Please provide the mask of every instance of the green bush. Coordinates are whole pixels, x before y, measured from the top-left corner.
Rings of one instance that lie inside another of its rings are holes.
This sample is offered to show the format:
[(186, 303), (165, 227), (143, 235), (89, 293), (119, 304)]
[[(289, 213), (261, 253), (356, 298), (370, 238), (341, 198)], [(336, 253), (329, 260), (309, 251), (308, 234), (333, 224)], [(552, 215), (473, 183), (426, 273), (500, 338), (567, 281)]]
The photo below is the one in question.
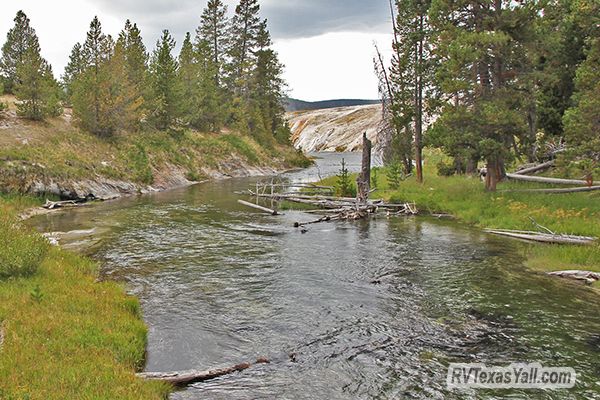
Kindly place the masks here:
[(436, 165), (438, 173), (439, 176), (448, 177), (452, 176), (456, 174), (456, 168), (453, 164), (449, 163), (446, 162), (442, 160)]
[(337, 175), (336, 190), (338, 195), (342, 197), (356, 197), (357, 193), (357, 187), (352, 183), (351, 175), (346, 167), (345, 159), (342, 159), (340, 171)]
[(396, 160), (390, 164), (389, 164), (387, 169), (386, 174), (387, 179), (389, 188), (395, 190), (399, 189), (401, 182), (407, 179), (403, 172), (403, 168), (400, 162)]
[(0, 242), (2, 245), (0, 248), (0, 280), (15, 277), (24, 277), (32, 275), (36, 273), (49, 248), (49, 243), (40, 235), (28, 232), (17, 226), (12, 219), (6, 216), (0, 216)]
[(152, 184), (154, 180), (153, 174), (149, 159), (146, 151), (144, 147), (140, 144), (136, 144), (135, 148), (130, 152), (129, 156), (131, 168), (133, 169), (133, 178), (138, 182), (146, 184)]

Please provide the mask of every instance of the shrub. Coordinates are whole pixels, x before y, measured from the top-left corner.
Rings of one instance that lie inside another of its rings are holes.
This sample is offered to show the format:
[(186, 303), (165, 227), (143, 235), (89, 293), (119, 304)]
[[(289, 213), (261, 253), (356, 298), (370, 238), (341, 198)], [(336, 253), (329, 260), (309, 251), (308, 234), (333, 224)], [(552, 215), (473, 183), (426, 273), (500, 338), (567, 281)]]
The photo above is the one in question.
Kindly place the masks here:
[(456, 174), (456, 167), (452, 164), (446, 162), (442, 160), (436, 165), (439, 177), (440, 176), (448, 177)]
[(380, 168), (378, 167), (373, 167), (371, 171), (371, 183), (372, 189), (378, 189), (379, 187), (379, 172)]
[(406, 179), (406, 178), (403, 172), (403, 168), (401, 162), (395, 161), (389, 164), (386, 175), (390, 189), (395, 190), (399, 189), (400, 183)]
[(341, 165), (341, 169), (337, 175), (337, 180), (336, 185), (337, 193), (342, 197), (355, 197), (357, 193), (357, 190), (355, 186), (352, 182), (350, 173), (346, 167), (345, 159), (342, 159)]
[(28, 232), (17, 226), (12, 219), (6, 216), (0, 216), (0, 242), (2, 245), (0, 248), (0, 280), (16, 277), (24, 277), (32, 275), (36, 273), (49, 248), (49, 243), (41, 236), (37, 234)]
[(146, 184), (152, 184), (154, 180), (153, 174), (149, 159), (146, 151), (144, 147), (140, 144), (136, 144), (135, 148), (130, 152), (129, 157), (132, 169), (133, 169), (133, 178), (138, 182)]

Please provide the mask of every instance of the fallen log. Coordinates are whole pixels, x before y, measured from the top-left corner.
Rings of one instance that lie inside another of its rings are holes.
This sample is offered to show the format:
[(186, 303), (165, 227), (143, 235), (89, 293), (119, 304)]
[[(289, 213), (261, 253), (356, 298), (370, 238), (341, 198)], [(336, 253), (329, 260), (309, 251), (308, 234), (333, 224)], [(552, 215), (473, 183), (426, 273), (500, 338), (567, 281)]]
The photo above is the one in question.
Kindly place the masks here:
[(600, 273), (588, 271), (574, 270), (569, 270), (567, 271), (562, 271), (552, 272), (548, 273), (548, 275), (562, 278), (583, 281), (588, 284), (592, 284), (600, 280)]
[(269, 214), (274, 216), (281, 215), (275, 210), (271, 209), (255, 204), (242, 200), (238, 200), (238, 203), (258, 210)]
[(588, 181), (580, 180), (563, 179), (553, 178), (532, 176), (528, 176), (515, 174), (506, 174), (507, 178), (514, 180), (521, 181), (541, 183), (555, 184), (564, 185), (587, 185)]
[(596, 191), (600, 190), (600, 186), (595, 186), (589, 187), (590, 186), (586, 187), (569, 188), (559, 189), (533, 189), (511, 190), (503, 190), (499, 192), (514, 193), (531, 193), (552, 194), (559, 194), (580, 193)]
[(492, 234), (531, 241), (544, 243), (561, 244), (590, 245), (594, 244), (599, 239), (594, 237), (588, 237), (571, 235), (551, 234), (547, 234), (538, 232), (494, 229), (487, 229), (484, 231)]
[(518, 171), (513, 174), (517, 175), (526, 175), (542, 171), (550, 168), (555, 165), (555, 160), (552, 160), (532, 167), (523, 169)]
[[(243, 363), (231, 367), (204, 371), (194, 370), (178, 372), (147, 372), (135, 374), (137, 377), (142, 379), (149, 380), (166, 382), (175, 386), (181, 386), (193, 383), (206, 381), (237, 372), (240, 372), (250, 368), (253, 365), (249, 363)], [(265, 364), (269, 363), (269, 360), (265, 358), (259, 358), (254, 364)]]
[(46, 199), (46, 203), (41, 207), (49, 210), (53, 210), (58, 208), (75, 207), (81, 205), (81, 204), (86, 202), (86, 199), (82, 199), (78, 200), (71, 200), (54, 202)]

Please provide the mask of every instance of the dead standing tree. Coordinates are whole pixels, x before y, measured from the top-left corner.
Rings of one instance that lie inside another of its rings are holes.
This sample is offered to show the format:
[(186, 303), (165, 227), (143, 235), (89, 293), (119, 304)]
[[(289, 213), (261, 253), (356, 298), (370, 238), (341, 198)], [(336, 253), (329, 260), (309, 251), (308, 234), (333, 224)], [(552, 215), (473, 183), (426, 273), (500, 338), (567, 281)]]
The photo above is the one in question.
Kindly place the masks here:
[(361, 172), (357, 179), (357, 205), (366, 205), (369, 199), (371, 176), (371, 163), (372, 143), (367, 137), (366, 131), (363, 135), (363, 144), (362, 163)]

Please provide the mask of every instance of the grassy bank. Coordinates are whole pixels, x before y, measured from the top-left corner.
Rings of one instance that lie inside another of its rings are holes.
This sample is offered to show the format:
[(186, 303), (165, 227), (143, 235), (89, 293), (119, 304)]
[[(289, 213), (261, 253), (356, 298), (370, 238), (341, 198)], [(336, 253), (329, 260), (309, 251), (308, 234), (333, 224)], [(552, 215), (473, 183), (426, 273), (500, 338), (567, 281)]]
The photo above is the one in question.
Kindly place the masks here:
[[(500, 185), (498, 193), (488, 193), (484, 191), (483, 185), (478, 178), (460, 176), (450, 177), (438, 177), (435, 165), (438, 158), (433, 155), (425, 165), (425, 182), (422, 186), (412, 177), (401, 183), (399, 190), (390, 190), (384, 169), (379, 171), (378, 191), (374, 194), (375, 198), (383, 198), (392, 202), (415, 202), (421, 210), (437, 213), (449, 213), (461, 221), (482, 228), (494, 228), (524, 230), (538, 230), (531, 219), (555, 232), (560, 233), (600, 237), (600, 193), (581, 193), (552, 195), (531, 193), (506, 192), (502, 190), (533, 188), (539, 186), (514, 182), (505, 182)], [(527, 247), (528, 256), (527, 265), (534, 270), (551, 271), (570, 269), (582, 269), (600, 272), (600, 244), (593, 246), (573, 246), (532, 244)], [(336, 177), (327, 179), (324, 184), (335, 185)]]
[(161, 384), (144, 382), (135, 378), (134, 371), (144, 365), (146, 341), (146, 328), (141, 318), (139, 305), (136, 299), (128, 296), (120, 285), (113, 283), (100, 283), (96, 281), (97, 267), (92, 261), (50, 246), (39, 234), (30, 232), (17, 224), (15, 214), (24, 208), (39, 203), (39, 199), (11, 195), (0, 197), (0, 280), (0, 398), (4, 400), (31, 399), (164, 399), (170, 388)]

